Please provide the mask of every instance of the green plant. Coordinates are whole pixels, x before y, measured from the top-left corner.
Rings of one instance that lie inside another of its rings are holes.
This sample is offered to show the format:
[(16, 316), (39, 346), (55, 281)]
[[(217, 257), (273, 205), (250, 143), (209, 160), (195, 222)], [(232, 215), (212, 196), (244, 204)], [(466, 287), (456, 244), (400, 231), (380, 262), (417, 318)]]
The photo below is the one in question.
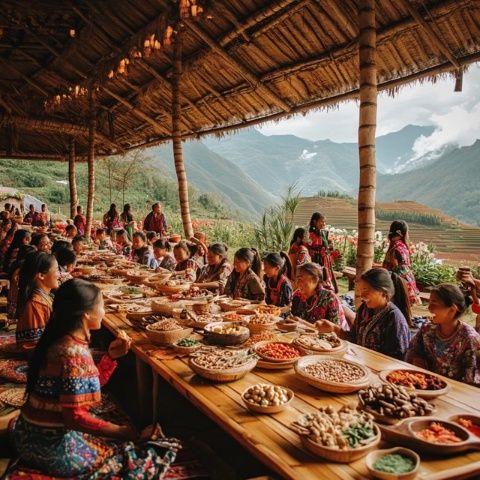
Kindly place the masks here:
[(415, 212), (401, 211), (386, 210), (376, 209), (376, 218), (380, 220), (387, 220), (392, 221), (401, 219), (408, 222), (413, 223), (430, 226), (435, 226), (442, 225), (442, 221), (441, 218), (435, 215)]
[(433, 263), (413, 263), (412, 267), (418, 287), (423, 288), (433, 286), (443, 283), (456, 283), (455, 273), (456, 273), (455, 268), (449, 265)]

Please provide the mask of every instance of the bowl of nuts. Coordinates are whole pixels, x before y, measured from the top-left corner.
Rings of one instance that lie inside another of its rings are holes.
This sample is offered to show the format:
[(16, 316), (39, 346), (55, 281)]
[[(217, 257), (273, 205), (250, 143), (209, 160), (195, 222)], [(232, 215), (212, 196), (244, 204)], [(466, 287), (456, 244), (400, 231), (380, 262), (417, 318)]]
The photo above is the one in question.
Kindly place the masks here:
[(190, 328), (185, 328), (174, 319), (168, 318), (146, 326), (145, 331), (148, 337), (153, 343), (166, 344), (172, 344), (178, 340), (189, 335), (193, 330)]
[(250, 337), (250, 330), (236, 322), (214, 322), (205, 326), (204, 331), (204, 337), (209, 344), (228, 346), (229, 345), (238, 345), (243, 343)]
[(270, 330), (274, 329), (277, 323), (282, 318), (269, 314), (262, 313), (258, 313), (249, 319), (248, 327), (251, 333), (258, 333), (266, 330)]
[(277, 413), (285, 409), (292, 401), (294, 397), (293, 391), (285, 387), (261, 383), (248, 387), (242, 394), (242, 399), (249, 410), (253, 412), (269, 414)]
[(344, 394), (355, 392), (368, 386), (370, 382), (370, 374), (368, 369), (359, 363), (331, 356), (317, 355), (309, 355), (299, 359), (295, 365), (295, 370), (300, 379), (313, 386), (327, 392)]

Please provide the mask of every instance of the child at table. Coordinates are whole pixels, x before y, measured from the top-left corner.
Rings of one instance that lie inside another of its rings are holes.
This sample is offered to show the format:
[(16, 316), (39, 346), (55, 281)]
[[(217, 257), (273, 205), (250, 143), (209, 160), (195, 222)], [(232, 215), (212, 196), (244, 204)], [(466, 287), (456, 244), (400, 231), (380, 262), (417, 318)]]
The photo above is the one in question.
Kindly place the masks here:
[(431, 289), (430, 296), (429, 310), (432, 316), (430, 323), (424, 324), (412, 340), (407, 353), (406, 360), (414, 365), (429, 369), (433, 372), (457, 380), (474, 385), (480, 386), (480, 336), (473, 327), (465, 323), (461, 320), (468, 307), (466, 299), (462, 291), (456, 286), (452, 284), (442, 284)]

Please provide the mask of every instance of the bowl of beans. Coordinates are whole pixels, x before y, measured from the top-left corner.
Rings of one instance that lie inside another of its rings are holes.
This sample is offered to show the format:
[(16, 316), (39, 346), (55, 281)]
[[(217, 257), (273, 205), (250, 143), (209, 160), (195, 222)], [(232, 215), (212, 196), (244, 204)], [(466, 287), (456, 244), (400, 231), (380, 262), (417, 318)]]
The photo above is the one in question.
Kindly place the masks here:
[(319, 355), (308, 355), (299, 359), (295, 365), (295, 371), (299, 378), (309, 384), (324, 391), (335, 393), (350, 393), (355, 392), (364, 388), (370, 383), (370, 374), (369, 369), (359, 363), (331, 356)]
[(285, 387), (261, 383), (248, 387), (242, 394), (242, 399), (249, 410), (258, 413), (270, 414), (279, 412), (285, 409), (292, 401), (294, 397), (293, 391)]

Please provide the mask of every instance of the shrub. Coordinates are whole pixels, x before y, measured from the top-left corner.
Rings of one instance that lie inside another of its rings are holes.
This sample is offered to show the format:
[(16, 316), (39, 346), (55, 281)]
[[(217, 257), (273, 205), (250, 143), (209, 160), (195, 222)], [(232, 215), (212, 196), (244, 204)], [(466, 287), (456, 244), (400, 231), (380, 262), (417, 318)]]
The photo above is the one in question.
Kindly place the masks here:
[(394, 221), (395, 220), (403, 220), (410, 223), (414, 223), (423, 225), (432, 226), (442, 225), (442, 221), (441, 218), (435, 215), (415, 212), (397, 211), (376, 209), (376, 218), (380, 220)]

